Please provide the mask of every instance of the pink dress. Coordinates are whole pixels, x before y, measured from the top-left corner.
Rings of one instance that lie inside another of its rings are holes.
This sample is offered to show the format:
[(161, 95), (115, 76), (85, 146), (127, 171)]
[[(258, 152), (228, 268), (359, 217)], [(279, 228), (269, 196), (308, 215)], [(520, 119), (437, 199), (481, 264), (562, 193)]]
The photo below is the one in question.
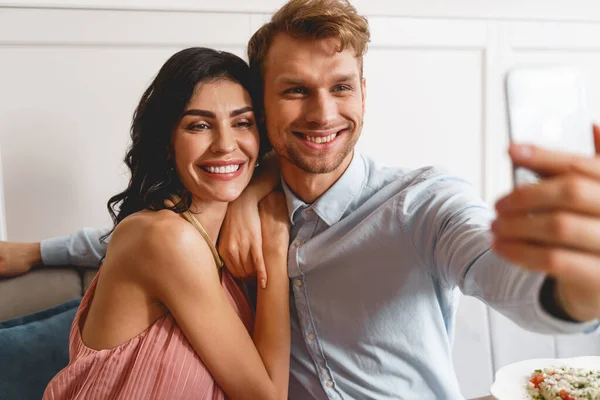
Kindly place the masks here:
[[(227, 398), (196, 353), (180, 328), (170, 313), (161, 317), (142, 333), (115, 348), (103, 350), (94, 350), (86, 347), (81, 338), (82, 328), (94, 295), (99, 274), (97, 274), (83, 298), (72, 325), (70, 336), (70, 363), (51, 380), (44, 393), (43, 400), (57, 399), (61, 400), (72, 399), (98, 400), (119, 399), (125, 400), (148, 399), (204, 399), (219, 400)], [(231, 275), (223, 267), (222, 278), (222, 287), (247, 329), (251, 332), (253, 318), (251, 309), (244, 293)]]

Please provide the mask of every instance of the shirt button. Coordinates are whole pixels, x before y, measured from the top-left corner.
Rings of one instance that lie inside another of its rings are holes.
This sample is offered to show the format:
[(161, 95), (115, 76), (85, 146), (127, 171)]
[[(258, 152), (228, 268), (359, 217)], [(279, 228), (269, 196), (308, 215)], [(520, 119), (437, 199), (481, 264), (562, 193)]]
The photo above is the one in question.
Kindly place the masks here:
[(312, 210), (311, 209), (307, 209), (306, 211), (306, 215), (312, 215)]
[(297, 287), (301, 287), (303, 284), (303, 283), (301, 279), (297, 279), (295, 280), (295, 284)]
[(316, 339), (316, 335), (312, 333), (309, 333), (307, 336), (310, 341), (311, 339), (311, 341)]
[(296, 247), (300, 247), (303, 243), (302, 241), (298, 240), (294, 242), (294, 246)]
[(326, 385), (328, 388), (332, 388), (334, 385), (333, 381), (332, 380), (328, 380), (326, 383)]

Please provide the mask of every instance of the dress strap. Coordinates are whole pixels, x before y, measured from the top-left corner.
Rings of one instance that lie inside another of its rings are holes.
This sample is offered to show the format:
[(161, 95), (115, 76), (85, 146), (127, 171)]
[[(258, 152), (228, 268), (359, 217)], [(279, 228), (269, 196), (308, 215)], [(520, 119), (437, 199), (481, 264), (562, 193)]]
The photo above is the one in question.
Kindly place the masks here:
[[(216, 263), (217, 268), (221, 268), (224, 264), (216, 248), (213, 244), (207, 232), (206, 231), (194, 215), (188, 210), (180, 214), (197, 229), (208, 245), (212, 253)], [(178, 203), (181, 199), (177, 195), (173, 195), (172, 197), (174, 204)]]

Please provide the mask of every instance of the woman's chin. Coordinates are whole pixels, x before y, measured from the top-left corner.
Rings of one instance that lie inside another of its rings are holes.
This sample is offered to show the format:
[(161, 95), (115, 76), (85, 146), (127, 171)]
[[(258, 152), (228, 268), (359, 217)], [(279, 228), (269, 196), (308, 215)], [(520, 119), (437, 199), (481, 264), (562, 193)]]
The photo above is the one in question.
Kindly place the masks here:
[(237, 199), (246, 187), (246, 185), (237, 185), (199, 185), (191, 192), (196, 200), (202, 202), (217, 202), (228, 203)]
[(242, 190), (236, 189), (231, 189), (229, 190), (224, 190), (217, 192), (213, 193), (213, 199), (211, 200), (218, 202), (223, 202), (228, 203), (238, 199), (242, 192)]

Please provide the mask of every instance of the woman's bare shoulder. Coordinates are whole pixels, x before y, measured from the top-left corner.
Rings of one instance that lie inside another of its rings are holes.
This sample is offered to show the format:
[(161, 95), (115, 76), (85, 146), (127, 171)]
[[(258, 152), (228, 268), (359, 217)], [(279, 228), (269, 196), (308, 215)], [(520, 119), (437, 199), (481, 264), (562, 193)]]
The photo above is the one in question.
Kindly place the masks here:
[(118, 259), (123, 264), (146, 273), (154, 273), (156, 269), (162, 269), (167, 265), (172, 268), (171, 264), (193, 262), (197, 265), (213, 264), (213, 257), (209, 247), (200, 234), (193, 226), (179, 215), (169, 210), (161, 210), (159, 211), (142, 211), (131, 215), (119, 223), (114, 232), (107, 250), (107, 261)]

